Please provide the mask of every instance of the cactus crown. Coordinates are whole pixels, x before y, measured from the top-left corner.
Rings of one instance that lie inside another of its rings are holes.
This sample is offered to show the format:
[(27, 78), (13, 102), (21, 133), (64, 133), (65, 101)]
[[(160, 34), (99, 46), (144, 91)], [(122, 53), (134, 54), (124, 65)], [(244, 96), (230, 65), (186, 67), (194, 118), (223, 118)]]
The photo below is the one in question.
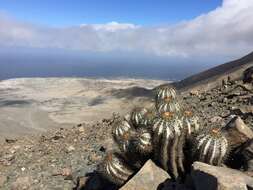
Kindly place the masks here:
[(162, 113), (161, 117), (165, 120), (171, 120), (173, 118), (174, 114), (173, 112), (166, 112)]
[(184, 116), (188, 117), (192, 117), (193, 115), (192, 111), (187, 110), (183, 112)]
[(162, 87), (161, 87), (157, 90), (156, 97), (157, 100), (163, 100), (168, 98), (170, 99), (174, 99), (176, 96), (176, 91), (173, 87), (169, 86), (164, 86)]
[(129, 132), (125, 132), (122, 136), (122, 140), (125, 141), (126, 141), (130, 140), (130, 136), (131, 136)]

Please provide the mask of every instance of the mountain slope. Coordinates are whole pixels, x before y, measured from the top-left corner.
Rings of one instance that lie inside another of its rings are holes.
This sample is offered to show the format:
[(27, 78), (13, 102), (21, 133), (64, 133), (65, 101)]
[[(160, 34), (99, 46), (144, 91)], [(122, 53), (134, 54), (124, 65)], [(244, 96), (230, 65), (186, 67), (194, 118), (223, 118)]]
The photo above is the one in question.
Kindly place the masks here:
[(186, 78), (178, 82), (173, 83), (178, 89), (182, 91), (195, 90), (207, 90), (212, 88), (216, 86), (224, 79), (227, 80), (228, 76), (232, 79), (237, 79), (241, 77), (242, 76), (242, 72), (247, 68), (251, 66), (253, 66), (253, 52), (251, 52), (251, 53), (237, 60), (232, 61), (212, 68), (210, 69), (197, 74)]

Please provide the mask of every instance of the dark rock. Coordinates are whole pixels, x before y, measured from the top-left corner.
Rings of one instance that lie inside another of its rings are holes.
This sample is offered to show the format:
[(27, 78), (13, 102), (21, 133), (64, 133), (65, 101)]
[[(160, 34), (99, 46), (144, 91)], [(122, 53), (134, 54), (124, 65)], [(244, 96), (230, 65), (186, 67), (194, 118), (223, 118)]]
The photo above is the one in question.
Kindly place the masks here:
[(245, 169), (246, 171), (253, 172), (253, 139), (251, 140), (250, 140), (243, 145), (240, 149), (239, 154), (241, 154), (243, 156)]
[(238, 147), (239, 146), (251, 139), (253, 138), (253, 132), (243, 121), (240, 117), (235, 117), (231, 119), (228, 124), (224, 127), (224, 131), (227, 133), (227, 137), (230, 144), (232, 148)]
[(251, 83), (253, 80), (253, 67), (250, 67), (246, 69), (243, 73), (243, 82), (246, 83)]
[(12, 139), (6, 138), (5, 141), (7, 143), (14, 143), (18, 140), (16, 139)]
[(110, 184), (103, 180), (99, 174), (95, 172), (96, 173), (90, 173), (85, 176), (79, 177), (77, 179), (77, 183), (75, 188), (73, 189), (78, 190), (116, 190), (116, 186)]
[(209, 190), (246, 190), (249, 188), (253, 188), (253, 178), (252, 178), (245, 174), (237, 170), (229, 169), (229, 168), (213, 166), (203, 163), (199, 162), (195, 162), (193, 165), (193, 169), (191, 173), (194, 185), (196, 190), (204, 190), (202, 189)]

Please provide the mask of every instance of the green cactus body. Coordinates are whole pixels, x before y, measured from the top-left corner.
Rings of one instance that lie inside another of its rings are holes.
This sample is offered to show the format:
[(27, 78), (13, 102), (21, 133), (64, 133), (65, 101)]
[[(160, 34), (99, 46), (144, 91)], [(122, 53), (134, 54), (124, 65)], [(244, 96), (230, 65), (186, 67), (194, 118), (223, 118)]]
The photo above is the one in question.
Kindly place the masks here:
[(187, 133), (188, 137), (189, 136), (193, 133), (197, 132), (201, 129), (200, 126), (198, 117), (193, 115), (191, 111), (185, 111), (183, 114), (183, 124), (186, 129)]
[(101, 175), (106, 179), (115, 184), (119, 186), (123, 185), (134, 173), (135, 172), (126, 162), (122, 156), (118, 153), (108, 153), (105, 158), (101, 165), (99, 166), (98, 170)]
[[(160, 151), (161, 147), (162, 137), (165, 132), (166, 127), (171, 125), (171, 124), (173, 121), (173, 113), (169, 112), (167, 112), (163, 114), (163, 117), (158, 117), (160, 118), (155, 119), (152, 129), (153, 133), (153, 137), (154, 155), (154, 159), (159, 162), (160, 162)], [(171, 131), (171, 129), (168, 129), (168, 138), (173, 138), (170, 136), (174, 134)]]
[(134, 142), (134, 147), (135, 145), (136, 152), (142, 156), (146, 156), (151, 154), (153, 150), (152, 137), (152, 135), (150, 131), (146, 129), (139, 129), (137, 132), (137, 136)]
[(228, 151), (229, 146), (227, 140), (219, 128), (211, 128), (211, 129), (197, 135), (194, 139), (193, 146), (193, 152), (195, 160), (201, 161), (212, 165), (221, 165), (221, 164), (224, 160)]
[(130, 132), (126, 132), (122, 137), (117, 143), (119, 147), (122, 152), (128, 152), (130, 148), (131, 144), (131, 142), (133, 138), (132, 134)]
[(176, 100), (171, 100), (173, 101), (162, 101), (158, 102), (156, 107), (159, 114), (161, 114), (167, 112), (171, 112), (176, 113), (180, 112), (181, 108), (179, 104)]
[(120, 121), (116, 121), (114, 124), (112, 131), (113, 137), (116, 142), (117, 142), (121, 141), (123, 137), (126, 133), (130, 133), (130, 132), (132, 128), (130, 124), (125, 120), (118, 120)]
[(161, 87), (157, 90), (156, 95), (156, 101), (158, 102), (162, 100), (168, 99), (172, 99), (176, 98), (176, 90), (172, 87), (168, 86), (164, 86), (162, 87)]
[(182, 122), (178, 117), (173, 115), (173, 113), (169, 112), (165, 112), (162, 116), (162, 118), (157, 119), (153, 127), (153, 137), (154, 155), (155, 159), (161, 166), (164, 169), (174, 176), (174, 178), (178, 178), (179, 172), (183, 173), (184, 172), (183, 161), (184, 157), (183, 152), (184, 140), (185, 136)]
[(156, 114), (155, 110), (148, 110), (144, 115), (143, 120), (142, 118), (141, 124), (147, 128), (151, 129), (149, 128), (153, 125), (154, 121), (155, 117), (156, 119)]
[(143, 118), (144, 120), (145, 114), (149, 111), (145, 108), (136, 108), (132, 111), (131, 116), (131, 121), (133, 125), (136, 128), (140, 127), (143, 123)]

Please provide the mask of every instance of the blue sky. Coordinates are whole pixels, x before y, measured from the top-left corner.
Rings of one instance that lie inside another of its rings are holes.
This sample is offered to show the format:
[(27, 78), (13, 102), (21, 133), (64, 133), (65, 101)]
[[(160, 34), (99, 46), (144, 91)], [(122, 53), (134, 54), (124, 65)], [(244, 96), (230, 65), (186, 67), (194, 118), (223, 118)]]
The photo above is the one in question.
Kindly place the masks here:
[(148, 56), (160, 58), (166, 59), (166, 64), (195, 63), (207, 64), (214, 63), (220, 63), (241, 57), (253, 51), (253, 23), (250, 18), (253, 18), (253, 0), (189, 0), (185, 1), (179, 0), (174, 1), (170, 0), (130, 0), (126, 1), (120, 0), (85, 0), (68, 1), (58, 0), (43, 0), (39, 1), (33, 0), (0, 0), (0, 51), (18, 48), (30, 50), (35, 49), (37, 53), (40, 49), (44, 52), (50, 51), (54, 49), (68, 51), (77, 51), (87, 55), (93, 55), (94, 59), (100, 55), (108, 54), (112, 59), (118, 57), (118, 55), (125, 55), (129, 58), (135, 59), (135, 57), (144, 58), (138, 62), (145, 62)]
[(54, 26), (68, 26), (77, 25), (85, 23), (93, 24), (94, 23), (105, 23), (113, 21), (127, 23), (132, 23), (140, 25), (155, 25), (176, 23), (182, 20), (188, 20), (210, 11), (221, 5), (222, 1), (220, 0), (164, 0), (96, 0), (43, 0), (39, 1), (33, 0), (0, 0), (0, 11), (3, 11), (12, 16), (20, 20), (40, 24)]

